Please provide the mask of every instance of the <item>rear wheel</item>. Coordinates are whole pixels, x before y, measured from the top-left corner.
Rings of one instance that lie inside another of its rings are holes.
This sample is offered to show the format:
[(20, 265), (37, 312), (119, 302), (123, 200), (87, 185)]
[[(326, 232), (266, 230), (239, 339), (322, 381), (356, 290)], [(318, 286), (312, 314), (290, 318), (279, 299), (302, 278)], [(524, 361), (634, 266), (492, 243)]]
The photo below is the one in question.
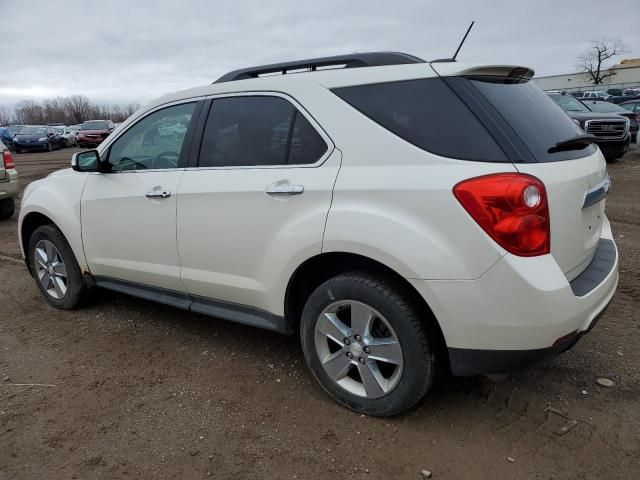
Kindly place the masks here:
[(29, 242), (29, 259), (31, 270), (38, 287), (48, 303), (56, 308), (65, 309), (73, 309), (79, 302), (84, 291), (84, 285), (81, 272), (72, 250), (62, 233), (54, 225), (44, 225), (34, 231)]
[(331, 397), (343, 405), (356, 411), (376, 416), (389, 416), (399, 414), (418, 404), (431, 386), (435, 372), (435, 357), (425, 328), (416, 310), (396, 286), (387, 281), (364, 272), (352, 272), (337, 276), (320, 285), (310, 296), (302, 314), (301, 339), (306, 361), (314, 376)]
[(13, 198), (0, 200), (0, 220), (8, 219), (8, 218), (12, 217), (15, 211), (15, 202)]

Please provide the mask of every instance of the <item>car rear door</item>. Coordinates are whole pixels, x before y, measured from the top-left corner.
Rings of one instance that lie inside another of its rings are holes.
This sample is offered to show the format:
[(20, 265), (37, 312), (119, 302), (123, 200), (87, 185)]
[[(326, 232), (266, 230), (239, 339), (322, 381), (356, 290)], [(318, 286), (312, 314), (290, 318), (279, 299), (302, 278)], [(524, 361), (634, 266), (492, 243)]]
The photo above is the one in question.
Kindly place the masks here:
[[(190, 141), (200, 105), (194, 100), (158, 108), (134, 123), (113, 141), (102, 154), (108, 157), (112, 172), (89, 174), (83, 194), (81, 210), (83, 243), (87, 262), (92, 274), (100, 281), (126, 281), (181, 292), (185, 292), (181, 280), (176, 238), (176, 210), (178, 185), (185, 169)], [(181, 123), (186, 127), (181, 131), (163, 135), (163, 126)]]
[(218, 299), (280, 313), (283, 307), (284, 287), (293, 270), (305, 259), (321, 252), (323, 231), (331, 200), (332, 190), (342, 157), (316, 122), (293, 100), (282, 94), (261, 93), (213, 99), (209, 112), (203, 112), (202, 140), (195, 147), (199, 163), (186, 171), (179, 187), (177, 229), (178, 247), (182, 268), (182, 280), (187, 290), (194, 298), (193, 310), (207, 311), (208, 299)]

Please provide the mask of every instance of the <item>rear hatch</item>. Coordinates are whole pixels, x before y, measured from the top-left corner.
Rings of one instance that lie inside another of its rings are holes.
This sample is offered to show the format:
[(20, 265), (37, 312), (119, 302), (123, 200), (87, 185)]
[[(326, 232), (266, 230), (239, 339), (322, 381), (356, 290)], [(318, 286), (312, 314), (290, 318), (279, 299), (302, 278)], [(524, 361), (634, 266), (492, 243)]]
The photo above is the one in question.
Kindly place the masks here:
[(576, 144), (554, 149), (558, 144), (586, 133), (572, 119), (543, 92), (530, 81), (533, 71), (522, 67), (486, 67), (463, 70), (453, 64), (432, 65), (437, 72), (477, 116), (504, 150), (506, 155), (520, 172), (533, 175), (543, 182), (547, 191), (550, 216), (551, 254), (570, 281), (587, 267), (593, 256), (601, 235), (605, 208), (604, 195), (587, 195), (593, 191), (608, 192), (608, 181), (604, 157), (595, 145)]

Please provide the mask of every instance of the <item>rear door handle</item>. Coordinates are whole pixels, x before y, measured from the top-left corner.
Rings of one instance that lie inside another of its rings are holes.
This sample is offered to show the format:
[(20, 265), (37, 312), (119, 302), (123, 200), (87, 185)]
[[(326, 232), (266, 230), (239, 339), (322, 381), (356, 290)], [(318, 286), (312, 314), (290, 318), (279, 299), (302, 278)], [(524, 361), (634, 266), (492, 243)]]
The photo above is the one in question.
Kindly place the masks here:
[(303, 185), (296, 185), (288, 183), (281, 183), (277, 182), (268, 186), (266, 189), (266, 193), (270, 195), (298, 195), (303, 193), (304, 189)]
[(159, 190), (153, 190), (149, 191), (145, 194), (147, 198), (163, 198), (161, 199), (169, 198), (171, 195), (171, 191), (167, 190), (163, 190), (157, 189)]

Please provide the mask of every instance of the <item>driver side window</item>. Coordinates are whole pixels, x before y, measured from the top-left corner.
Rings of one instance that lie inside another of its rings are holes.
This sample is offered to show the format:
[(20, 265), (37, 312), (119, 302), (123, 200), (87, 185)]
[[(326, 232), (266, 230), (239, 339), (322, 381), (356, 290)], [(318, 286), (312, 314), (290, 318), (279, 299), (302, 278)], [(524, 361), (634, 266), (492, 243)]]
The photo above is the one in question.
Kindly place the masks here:
[(132, 170), (159, 169), (177, 168), (187, 130), (196, 105), (195, 101), (161, 109), (145, 117), (130, 128), (110, 146), (109, 160), (113, 172)]

